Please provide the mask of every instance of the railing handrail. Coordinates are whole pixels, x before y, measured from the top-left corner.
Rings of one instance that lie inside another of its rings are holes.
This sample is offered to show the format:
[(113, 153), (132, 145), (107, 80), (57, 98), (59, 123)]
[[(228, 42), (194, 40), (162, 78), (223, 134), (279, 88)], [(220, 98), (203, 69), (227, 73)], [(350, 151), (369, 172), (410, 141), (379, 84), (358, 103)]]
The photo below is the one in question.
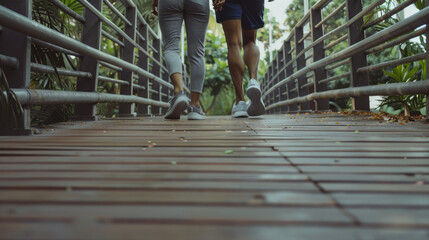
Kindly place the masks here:
[[(427, 26), (429, 17), (429, 7), (424, 8), (407, 18), (399, 21), (385, 29), (364, 38), (365, 25), (363, 19), (373, 8), (387, 2), (383, 0), (375, 1), (364, 8), (361, 3), (351, 0), (347, 0), (334, 10), (337, 14), (340, 9), (345, 7), (348, 14), (344, 24), (335, 28), (331, 31), (326, 33), (321, 32), (321, 27), (328, 21), (322, 17), (322, 10), (333, 0), (321, 0), (313, 6), (307, 14), (300, 20), (284, 43), (282, 48), (278, 51), (276, 57), (270, 64), (262, 84), (263, 96), (269, 113), (320, 111), (329, 110), (328, 98), (340, 98), (353, 97), (355, 104), (364, 101), (359, 107), (353, 106), (354, 110), (369, 111), (369, 96), (379, 95), (384, 96), (418, 94), (429, 94), (429, 80), (423, 80), (415, 82), (369, 86), (367, 82), (360, 86), (359, 80), (368, 79), (368, 72), (383, 69), (417, 61), (429, 59), (428, 45), (425, 52), (408, 57), (369, 66), (366, 63), (366, 55), (404, 42), (414, 37), (426, 34), (426, 42), (429, 35)], [(326, 57), (326, 40), (348, 28), (349, 33), (339, 38), (336, 43), (349, 39), (349, 46)], [(350, 88), (332, 90), (328, 89), (327, 83), (350, 75), (351, 83)], [(415, 0), (409, 0), (373, 20), (369, 24), (377, 23), (415, 3)], [(350, 62), (350, 72), (328, 77), (327, 72)], [(304, 34), (302, 29), (306, 24), (310, 24), (308, 33)], [(308, 73), (313, 73), (314, 81), (309, 81)], [(360, 9), (352, 9), (352, 4), (360, 5)], [(312, 38), (307, 45), (303, 44), (311, 35)], [(298, 61), (305, 62), (304, 66), (296, 64)], [(316, 104), (312, 106), (308, 103), (317, 100)], [(334, 14), (330, 13), (326, 17), (332, 18)], [(355, 79), (360, 75), (363, 79)], [(429, 6), (429, 0), (425, 4)], [(298, 66), (295, 70), (293, 66)]]
[[(101, 75), (98, 70), (71, 70), (54, 67), (38, 63), (33, 63), (29, 60), (30, 50), (25, 48), (22, 53), (13, 54), (4, 50), (13, 43), (12, 40), (2, 40), (7, 42), (0, 47), (0, 65), (7, 70), (6, 77), (9, 71), (37, 72), (67, 76), (77, 77), (78, 90), (74, 91), (61, 91), (37, 89), (29, 89), (29, 74), (19, 80), (13, 79), (8, 79), (14, 92), (26, 111), (30, 111), (28, 107), (33, 105), (56, 104), (87, 104), (89, 110), (80, 111), (75, 115), (84, 114), (94, 115), (90, 109), (97, 103), (125, 103), (129, 105), (120, 105), (120, 113), (126, 115), (132, 113), (131, 104), (136, 104), (140, 114), (160, 114), (165, 111), (168, 106), (168, 96), (172, 95), (174, 87), (169, 80), (166, 67), (161, 55), (161, 38), (149, 25), (137, 9), (136, 5), (131, 0), (120, 0), (119, 5), (125, 7), (125, 14), (117, 8), (117, 4), (109, 2), (109, 0), (77, 0), (84, 8), (84, 16), (79, 14), (58, 0), (49, 1), (55, 6), (60, 9), (78, 24), (87, 24), (89, 20), (99, 24), (97, 32), (84, 31), (82, 39), (90, 34), (93, 40), (108, 35), (106, 39), (116, 43), (122, 53), (120, 58), (105, 52), (96, 44), (89, 45), (66, 35), (43, 25), (28, 17), (32, 9), (32, 1), (26, 1), (23, 5), (7, 0), (0, 7), (0, 41), (8, 35), (5, 31), (20, 34), (22, 41), (42, 46), (57, 52), (85, 59), (96, 64), (97, 68), (103, 66), (118, 74), (125, 74), (119, 79)], [(98, 93), (96, 85), (98, 81), (117, 83), (121, 90), (121, 94)], [(122, 24), (118, 25), (102, 14), (104, 5), (111, 13), (116, 15)], [(93, 85), (89, 91), (84, 87), (78, 87), (86, 79)], [(30, 114), (25, 114), (26, 129), (31, 128), (28, 124)], [(133, 95), (134, 90), (138, 92), (138, 96)], [(184, 84), (189, 84), (186, 78)], [(15, 84), (16, 80), (22, 83)], [(139, 64), (134, 64), (137, 59)]]

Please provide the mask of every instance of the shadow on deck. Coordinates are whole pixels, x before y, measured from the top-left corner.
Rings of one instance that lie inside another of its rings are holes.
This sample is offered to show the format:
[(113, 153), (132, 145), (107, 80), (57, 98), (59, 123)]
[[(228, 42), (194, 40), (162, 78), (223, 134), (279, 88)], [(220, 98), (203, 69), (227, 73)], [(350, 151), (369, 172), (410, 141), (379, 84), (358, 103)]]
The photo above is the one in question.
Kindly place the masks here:
[(159, 117), (129, 120), (121, 119), (57, 124), (46, 129), (39, 135), (20, 137), (0, 137), (0, 239), (19, 239), (252, 239), (428, 239), (429, 233), (429, 126), (417, 121), (405, 125), (368, 119), (364, 116), (350, 116), (335, 114), (313, 114), (309, 115), (268, 115), (260, 118), (234, 119), (227, 117), (211, 117), (205, 121), (166, 121)]

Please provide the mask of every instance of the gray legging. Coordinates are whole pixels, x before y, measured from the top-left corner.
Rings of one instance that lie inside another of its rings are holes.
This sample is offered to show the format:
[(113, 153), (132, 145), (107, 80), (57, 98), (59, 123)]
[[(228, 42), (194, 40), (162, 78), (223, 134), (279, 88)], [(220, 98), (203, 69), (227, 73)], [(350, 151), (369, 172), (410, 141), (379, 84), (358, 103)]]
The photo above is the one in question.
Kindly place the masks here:
[(182, 22), (185, 21), (186, 32), (187, 36), (188, 56), (191, 68), (191, 84), (190, 88), (191, 92), (202, 93), (205, 74), (205, 61), (204, 56), (205, 52), (204, 48), (205, 40), (205, 36), (209, 19), (210, 10), (209, 0), (159, 0), (158, 4), (159, 14), (159, 21), (162, 34), (162, 38), (164, 46), (164, 54), (170, 76), (175, 73), (182, 73), (182, 68), (180, 56), (180, 41)]

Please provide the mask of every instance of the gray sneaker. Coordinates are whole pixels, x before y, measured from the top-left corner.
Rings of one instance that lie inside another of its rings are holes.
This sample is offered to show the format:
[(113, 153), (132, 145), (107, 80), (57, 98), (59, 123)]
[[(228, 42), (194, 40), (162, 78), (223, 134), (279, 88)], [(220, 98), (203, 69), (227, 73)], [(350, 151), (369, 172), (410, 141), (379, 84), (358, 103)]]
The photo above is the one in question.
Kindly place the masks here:
[(256, 116), (263, 115), (265, 112), (265, 107), (264, 103), (262, 99), (262, 95), (259, 84), (255, 79), (250, 79), (246, 93), (249, 99), (248, 108), (247, 107), (247, 112), (249, 116)]
[(205, 114), (201, 107), (198, 107), (191, 105), (188, 108), (188, 120), (205, 120), (206, 118)]
[(235, 118), (241, 118), (248, 117), (247, 108), (247, 106), (245, 102), (243, 101), (241, 101), (236, 105), (235, 101), (232, 110), (232, 117)]
[(170, 106), (166, 113), (164, 118), (167, 119), (180, 119), (180, 115), (186, 110), (189, 105), (190, 100), (187, 96), (184, 91), (181, 91), (173, 97), (170, 101)]

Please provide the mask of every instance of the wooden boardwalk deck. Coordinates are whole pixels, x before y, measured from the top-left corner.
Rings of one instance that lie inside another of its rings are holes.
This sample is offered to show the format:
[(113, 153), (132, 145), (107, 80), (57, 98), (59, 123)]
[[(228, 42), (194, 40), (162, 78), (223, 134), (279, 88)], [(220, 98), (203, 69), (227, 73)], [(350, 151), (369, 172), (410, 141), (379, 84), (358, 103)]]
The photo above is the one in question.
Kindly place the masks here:
[(336, 114), (280, 115), (249, 119), (231, 119), (227, 117), (211, 117), (206, 121), (166, 121), (158, 117), (153, 118), (104, 120), (98, 122), (66, 123), (49, 127), (41, 134), (28, 137), (0, 137), (0, 239), (246, 239), (330, 239), (408, 239), (429, 239), (429, 126), (419, 122), (400, 124), (370, 120), (363, 116), (348, 116)]

